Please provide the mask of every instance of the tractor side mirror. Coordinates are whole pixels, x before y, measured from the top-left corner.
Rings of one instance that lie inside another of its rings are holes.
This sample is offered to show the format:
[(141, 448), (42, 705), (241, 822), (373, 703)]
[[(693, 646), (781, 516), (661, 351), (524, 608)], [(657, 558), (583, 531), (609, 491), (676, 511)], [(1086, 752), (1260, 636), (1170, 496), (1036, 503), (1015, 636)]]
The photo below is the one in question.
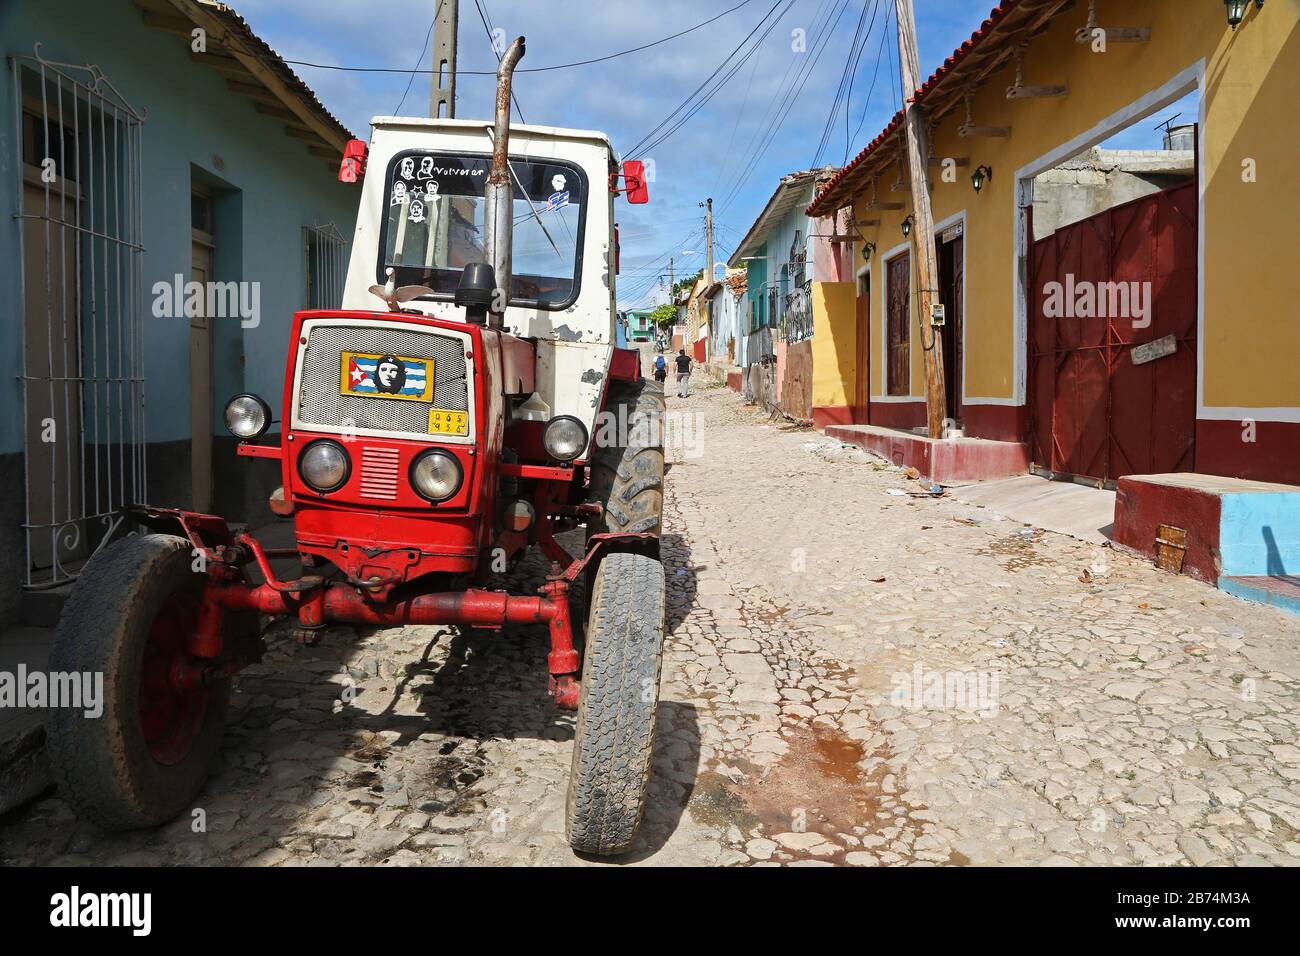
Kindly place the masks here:
[(367, 155), (367, 145), (364, 140), (354, 139), (348, 141), (345, 147), (338, 176), (339, 181), (345, 183), (356, 183), (364, 174)]
[(486, 324), (488, 310), (491, 306), (496, 284), (495, 272), (492, 266), (485, 262), (468, 263), (464, 268), (454, 296), (454, 301), (456, 305), (465, 309), (467, 320), (479, 324)]
[(645, 204), (649, 202), (649, 193), (645, 173), (644, 161), (630, 160), (623, 163), (622, 170), (626, 188), (626, 199), (631, 204)]

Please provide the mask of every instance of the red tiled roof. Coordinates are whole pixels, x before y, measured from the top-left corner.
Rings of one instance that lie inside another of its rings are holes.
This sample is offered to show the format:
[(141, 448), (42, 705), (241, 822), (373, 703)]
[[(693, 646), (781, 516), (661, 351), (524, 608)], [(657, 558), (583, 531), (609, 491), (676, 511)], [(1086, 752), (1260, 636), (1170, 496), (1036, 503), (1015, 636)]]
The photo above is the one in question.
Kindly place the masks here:
[[(920, 104), (962, 61), (982, 44), (1004, 18), (1021, 4), (1023, 0), (1002, 0), (991, 12), (978, 29), (973, 32), (969, 40), (962, 43), (908, 100)], [(900, 126), (904, 117), (904, 112), (899, 110), (880, 134), (820, 190), (806, 210), (806, 214), (813, 216), (823, 215), (830, 211), (818, 209), (819, 203), (855, 169), (868, 159), (880, 145), (887, 141)]]

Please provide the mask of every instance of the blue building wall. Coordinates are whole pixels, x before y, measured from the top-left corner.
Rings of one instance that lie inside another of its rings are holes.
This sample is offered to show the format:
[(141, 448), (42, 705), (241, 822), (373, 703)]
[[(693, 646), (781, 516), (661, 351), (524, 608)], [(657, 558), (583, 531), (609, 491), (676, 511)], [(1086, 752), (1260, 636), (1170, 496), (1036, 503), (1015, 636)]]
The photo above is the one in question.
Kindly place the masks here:
[[(282, 382), (290, 317), (302, 304), (306, 280), (302, 227), (332, 221), (350, 239), (360, 189), (338, 183), (326, 159), (310, 154), (303, 143), (285, 136), (281, 122), (257, 112), (252, 101), (229, 90), (220, 72), (192, 61), (183, 38), (144, 27), (140, 9), (129, 0), (48, 3), (37, 0), (8, 0), (0, 11), (0, 47), (6, 55), (30, 55), (38, 40), (46, 60), (97, 64), (136, 111), (148, 110), (142, 149), (144, 267), (146, 306), (153, 282), (191, 273), (190, 198), (192, 171), (226, 193), (218, 204), (216, 278), (261, 282), (261, 325), (246, 330), (233, 320), (215, 326), (214, 387), (220, 396), (244, 389), (278, 397)], [(189, 438), (188, 323), (184, 318), (156, 318), (146, 310), (143, 330), (148, 347), (147, 434), (151, 442)], [(16, 192), (13, 73), (8, 68), (0, 82), (0, 175), (0, 244), (13, 250), (21, 230), (13, 218)], [(20, 323), (6, 322), (0, 329), (0, 368), (0, 394), (13, 400), (0, 402), (0, 453), (20, 451), (23, 442), (21, 405), (12, 391), (21, 369)], [(0, 301), (8, 315), (21, 315), (16, 255), (0, 255)]]
[[(192, 59), (186, 39), (143, 26), (141, 10), (129, 0), (8, 0), (0, 5), (0, 49), (7, 57), (0, 81), (0, 314), (0, 452), (5, 480), (22, 475), (23, 411), (19, 378), (23, 370), (23, 320), (18, 251), (23, 229), (15, 217), (22, 173), (15, 122), (17, 94), (11, 56), (30, 56), (38, 41), (45, 60), (98, 65), (124, 99), (145, 117), (141, 155), (143, 261), (142, 318), (145, 347), (145, 394), (150, 498), (156, 503), (184, 504), (189, 482), (190, 401), (189, 322), (185, 316), (157, 318), (152, 311), (154, 283), (190, 278), (192, 249), (191, 183), (202, 183), (216, 193), (214, 279), (260, 283), (260, 324), (245, 329), (237, 318), (213, 319), (213, 380), (214, 466), (218, 503), (222, 502), (223, 474), (242, 473), (226, 437), (221, 411), (227, 396), (244, 390), (262, 394), (279, 413), (291, 317), (304, 303), (307, 275), (303, 227), (333, 222), (350, 242), (360, 189), (336, 182), (337, 164), (309, 152), (305, 143), (286, 136), (282, 122), (258, 112), (250, 99), (229, 90), (224, 75)], [(0, 550), (13, 551), (13, 503), (0, 512)], [(8, 587), (9, 568), (0, 566), (0, 591)], [(22, 490), (11, 486), (17, 506), (21, 523)], [(241, 504), (253, 499), (227, 493), (226, 500)], [(0, 596), (0, 617), (8, 601)]]

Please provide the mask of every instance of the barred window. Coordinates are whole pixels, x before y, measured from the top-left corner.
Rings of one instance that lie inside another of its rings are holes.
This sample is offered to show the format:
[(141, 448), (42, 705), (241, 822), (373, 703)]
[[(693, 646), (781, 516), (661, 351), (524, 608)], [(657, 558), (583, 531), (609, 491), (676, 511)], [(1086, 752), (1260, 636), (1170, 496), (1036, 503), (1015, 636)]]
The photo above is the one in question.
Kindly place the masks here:
[(346, 258), (347, 242), (333, 222), (322, 225), (304, 226), (304, 246), (306, 261), (306, 290), (305, 301), (307, 309), (336, 309), (341, 307), (347, 263)]

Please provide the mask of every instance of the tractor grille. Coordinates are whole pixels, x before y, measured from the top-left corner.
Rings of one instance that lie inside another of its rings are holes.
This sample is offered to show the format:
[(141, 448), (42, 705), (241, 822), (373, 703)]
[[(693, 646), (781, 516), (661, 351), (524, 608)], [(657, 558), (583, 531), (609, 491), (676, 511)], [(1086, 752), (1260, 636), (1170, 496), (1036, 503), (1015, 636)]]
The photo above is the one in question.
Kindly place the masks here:
[(391, 501), (396, 499), (399, 476), (399, 452), (397, 448), (365, 447), (362, 454), (360, 485), (360, 497), (365, 498)]
[[(298, 419), (301, 424), (428, 435), (429, 409), (468, 411), (468, 395), (464, 346), (460, 339), (431, 332), (362, 326), (352, 327), (322, 326), (311, 329), (304, 356), (299, 397)], [(340, 395), (340, 368), (342, 352), (394, 355), (434, 360), (434, 389), (432, 402), (373, 396)]]

